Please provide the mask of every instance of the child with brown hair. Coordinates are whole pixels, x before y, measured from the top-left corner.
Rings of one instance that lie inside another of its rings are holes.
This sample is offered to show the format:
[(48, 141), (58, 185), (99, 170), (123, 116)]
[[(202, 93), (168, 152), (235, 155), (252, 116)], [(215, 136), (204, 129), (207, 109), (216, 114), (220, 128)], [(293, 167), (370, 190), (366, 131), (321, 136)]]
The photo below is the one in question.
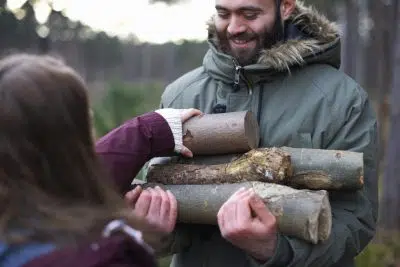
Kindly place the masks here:
[[(123, 194), (128, 191), (130, 182), (146, 161), (153, 157), (172, 155), (174, 151), (188, 156), (192, 153), (182, 145), (181, 123), (201, 112), (197, 110), (170, 110), (150, 112), (129, 120), (99, 140), (95, 150), (86, 86), (81, 77), (70, 67), (54, 57), (25, 54), (15, 54), (0, 60), (0, 266), (8, 267), (69, 266), (79, 267), (104, 266), (156, 266), (150, 245), (160, 238), (158, 229), (144, 220), (137, 218), (131, 208), (124, 201)], [(170, 207), (168, 216), (176, 216), (176, 207)], [(173, 206), (177, 202), (169, 192)]]

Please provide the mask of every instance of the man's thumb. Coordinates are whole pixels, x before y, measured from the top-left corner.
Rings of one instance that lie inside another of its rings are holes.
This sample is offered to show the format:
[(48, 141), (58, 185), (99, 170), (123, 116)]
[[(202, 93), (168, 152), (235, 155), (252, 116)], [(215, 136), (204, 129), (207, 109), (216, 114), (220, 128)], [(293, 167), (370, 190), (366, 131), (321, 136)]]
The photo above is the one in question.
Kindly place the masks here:
[(270, 215), (272, 215), (269, 210), (265, 203), (263, 201), (258, 195), (254, 194), (250, 199), (249, 204), (250, 202), (250, 206), (254, 214), (263, 222), (269, 221)]

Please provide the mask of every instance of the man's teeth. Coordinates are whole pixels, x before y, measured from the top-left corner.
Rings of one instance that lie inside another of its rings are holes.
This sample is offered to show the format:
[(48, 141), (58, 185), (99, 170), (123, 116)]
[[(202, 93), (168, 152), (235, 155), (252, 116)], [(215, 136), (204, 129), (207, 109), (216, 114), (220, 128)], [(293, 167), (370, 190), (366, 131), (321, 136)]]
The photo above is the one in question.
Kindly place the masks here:
[(240, 44), (244, 44), (248, 42), (248, 40), (236, 40), (238, 39), (232, 41), (235, 43)]

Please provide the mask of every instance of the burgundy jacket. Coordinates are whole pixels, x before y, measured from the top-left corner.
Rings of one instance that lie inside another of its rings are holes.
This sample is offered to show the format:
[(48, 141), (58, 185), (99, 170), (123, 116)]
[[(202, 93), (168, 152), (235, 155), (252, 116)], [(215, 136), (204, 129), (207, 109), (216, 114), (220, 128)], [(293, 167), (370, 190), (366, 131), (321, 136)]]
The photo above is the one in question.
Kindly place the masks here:
[[(128, 191), (131, 183), (133, 179), (145, 163), (153, 157), (172, 155), (175, 144), (172, 133), (167, 123), (163, 117), (157, 113), (150, 112), (143, 115), (133, 118), (109, 133), (97, 141), (96, 146), (96, 150), (99, 156), (103, 161), (106, 167), (110, 172), (111, 177), (122, 194)], [(113, 236), (109, 238), (103, 238), (99, 237), (99, 241), (95, 244), (83, 244), (78, 248), (64, 248), (38, 257), (25, 264), (24, 267), (141, 267), (148, 267), (157, 265), (154, 257), (132, 239), (124, 236)]]

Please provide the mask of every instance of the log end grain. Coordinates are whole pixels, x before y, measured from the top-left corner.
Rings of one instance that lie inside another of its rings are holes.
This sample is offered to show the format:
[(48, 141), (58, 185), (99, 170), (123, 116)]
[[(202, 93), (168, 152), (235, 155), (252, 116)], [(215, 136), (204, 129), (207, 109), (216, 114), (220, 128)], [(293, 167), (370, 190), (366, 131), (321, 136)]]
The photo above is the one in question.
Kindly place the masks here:
[(332, 225), (332, 214), (330, 202), (328, 193), (324, 190), (319, 190), (321, 191), (315, 191), (320, 194), (321, 194), (322, 198), (321, 212), (319, 216), (319, 223), (320, 221), (318, 232), (318, 241), (320, 242), (324, 242), (329, 239), (330, 235), (331, 235)]
[(251, 182), (253, 187), (257, 193), (264, 201), (273, 214), (277, 217), (279, 228), (283, 233), (297, 237), (308, 241), (314, 244), (328, 239), (331, 233), (332, 222), (331, 209), (327, 190), (299, 190), (289, 187), (283, 185), (258, 182)]

